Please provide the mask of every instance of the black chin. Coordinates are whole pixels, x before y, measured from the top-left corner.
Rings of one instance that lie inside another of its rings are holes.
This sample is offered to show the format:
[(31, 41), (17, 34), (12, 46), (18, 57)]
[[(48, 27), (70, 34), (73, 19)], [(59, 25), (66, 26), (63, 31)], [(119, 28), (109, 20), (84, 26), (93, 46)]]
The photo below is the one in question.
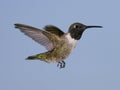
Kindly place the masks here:
[(81, 37), (84, 31), (85, 30), (80, 30), (82, 31), (75, 31), (77, 32), (73, 31), (75, 32), (70, 32), (71, 37), (75, 39), (75, 40), (79, 40)]

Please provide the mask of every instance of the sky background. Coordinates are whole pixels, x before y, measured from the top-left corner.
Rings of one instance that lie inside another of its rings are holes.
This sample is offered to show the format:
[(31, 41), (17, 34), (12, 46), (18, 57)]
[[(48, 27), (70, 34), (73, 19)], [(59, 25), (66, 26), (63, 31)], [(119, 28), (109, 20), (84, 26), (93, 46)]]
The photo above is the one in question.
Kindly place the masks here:
[[(1, 40), (0, 49), (0, 90), (120, 90), (120, 31), (120, 0), (0, 0), (0, 42)], [(46, 51), (44, 47), (35, 42), (26, 36), (17, 29), (14, 28), (14, 23), (21, 23), (33, 26), (38, 28), (42, 28), (46, 25), (51, 24), (57, 26), (66, 33), (70, 25), (75, 22), (80, 22), (87, 25), (100, 25), (104, 27), (100, 29), (97, 28), (86, 30), (78, 44), (70, 56), (66, 60), (66, 66), (64, 69), (60, 69), (56, 66), (57, 63), (48, 64), (44, 62), (36, 60), (34, 61), (26, 61), (25, 58), (31, 55), (37, 54)]]

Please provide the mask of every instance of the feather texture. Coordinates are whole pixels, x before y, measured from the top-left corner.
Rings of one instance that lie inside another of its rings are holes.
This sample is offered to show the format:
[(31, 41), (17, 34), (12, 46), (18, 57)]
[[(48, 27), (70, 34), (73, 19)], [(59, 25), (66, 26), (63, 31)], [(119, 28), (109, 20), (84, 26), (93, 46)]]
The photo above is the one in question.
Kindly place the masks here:
[[(54, 47), (52, 40), (52, 38), (50, 41), (49, 37), (53, 37), (54, 35), (46, 31), (40, 30), (42, 29), (35, 28), (27, 25), (21, 24), (15, 24), (15, 27), (20, 29), (20, 31), (24, 33), (26, 35), (30, 37), (37, 42), (42, 45), (46, 47), (45, 48), (49, 51), (53, 49)], [(56, 39), (55, 37), (54, 39)]]

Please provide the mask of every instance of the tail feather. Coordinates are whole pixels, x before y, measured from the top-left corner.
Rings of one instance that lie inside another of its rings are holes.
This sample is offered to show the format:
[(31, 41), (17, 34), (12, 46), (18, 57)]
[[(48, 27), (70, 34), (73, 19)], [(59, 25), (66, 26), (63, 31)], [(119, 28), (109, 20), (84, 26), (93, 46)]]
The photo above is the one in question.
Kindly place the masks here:
[(30, 59), (31, 60), (36, 59), (36, 56), (30, 56), (26, 58), (26, 60)]
[(49, 61), (51, 60), (47, 59), (47, 55), (43, 53), (42, 54), (32, 55), (34, 56), (29, 56), (25, 59), (28, 60), (36, 60), (34, 59), (43, 61), (47, 62), (51, 62)]

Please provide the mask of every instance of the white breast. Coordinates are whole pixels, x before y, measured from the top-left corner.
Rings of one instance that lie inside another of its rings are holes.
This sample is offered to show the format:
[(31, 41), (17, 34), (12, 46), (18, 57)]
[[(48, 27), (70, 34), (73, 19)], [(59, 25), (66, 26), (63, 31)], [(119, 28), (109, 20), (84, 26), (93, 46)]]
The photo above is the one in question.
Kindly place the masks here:
[(75, 47), (78, 41), (79, 40), (76, 40), (70, 36), (70, 33), (68, 33), (67, 35), (66, 33), (66, 38), (67, 38), (70, 45), (72, 45), (73, 49)]

